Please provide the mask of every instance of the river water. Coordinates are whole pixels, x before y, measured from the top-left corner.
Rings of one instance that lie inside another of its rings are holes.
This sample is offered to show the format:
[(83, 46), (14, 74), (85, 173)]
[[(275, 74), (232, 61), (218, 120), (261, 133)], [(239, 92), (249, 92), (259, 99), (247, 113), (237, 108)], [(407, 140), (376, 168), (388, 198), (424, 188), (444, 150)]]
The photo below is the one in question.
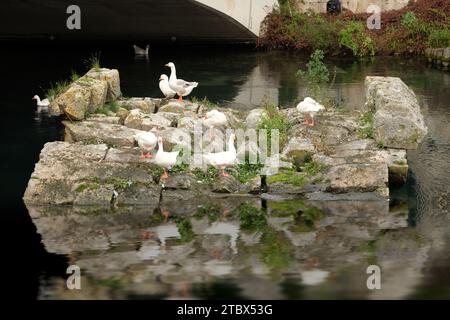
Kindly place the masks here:
[[(67, 208), (26, 208), (21, 199), (43, 143), (63, 139), (60, 121), (39, 116), (30, 98), (53, 82), (69, 78), (72, 69), (82, 74), (86, 69), (86, 61), (92, 53), (101, 52), (101, 66), (119, 69), (124, 96), (159, 97), (158, 80), (160, 73), (169, 71), (162, 66), (169, 61), (175, 62), (180, 77), (201, 83), (193, 95), (234, 108), (255, 108), (263, 99), (271, 99), (283, 107), (294, 107), (304, 92), (304, 83), (295, 77), (296, 70), (305, 64), (307, 57), (281, 52), (259, 52), (243, 47), (186, 47), (154, 48), (149, 60), (135, 60), (132, 49), (121, 47), (78, 47), (56, 46), (17, 47), (13, 45), (0, 51), (0, 61), (3, 83), (0, 99), (2, 143), (1, 154), (3, 243), (9, 259), (8, 270), (11, 294), (34, 299), (61, 299), (84, 298), (100, 299), (167, 298), (189, 298), (360, 299), (450, 298), (450, 160), (450, 73), (430, 68), (421, 58), (379, 57), (371, 61), (328, 61), (329, 65), (336, 68), (336, 82), (329, 92), (342, 107), (359, 108), (364, 102), (364, 79), (366, 75), (400, 76), (419, 96), (429, 133), (417, 150), (407, 152), (410, 170), (407, 186), (391, 191), (390, 202), (346, 202), (262, 201), (258, 198), (227, 199), (193, 208), (172, 203), (157, 211), (148, 212), (145, 208), (116, 212), (98, 210), (94, 213)], [(66, 268), (73, 263), (82, 268), (81, 290), (68, 290), (66, 286)], [(368, 290), (366, 269), (370, 265), (381, 266), (381, 290)], [(263, 212), (257, 220), (248, 219), (248, 212)], [(162, 213), (171, 214), (168, 220)]]

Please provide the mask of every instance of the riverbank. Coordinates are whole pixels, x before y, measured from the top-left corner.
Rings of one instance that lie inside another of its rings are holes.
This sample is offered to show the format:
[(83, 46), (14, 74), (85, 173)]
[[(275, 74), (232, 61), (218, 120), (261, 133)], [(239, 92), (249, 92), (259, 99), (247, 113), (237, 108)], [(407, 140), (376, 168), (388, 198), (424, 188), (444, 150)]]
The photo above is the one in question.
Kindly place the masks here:
[(263, 23), (263, 30), (258, 41), (258, 46), (267, 49), (295, 50), (312, 52), (318, 48), (330, 55), (363, 57), (377, 55), (423, 54), (426, 48), (433, 48), (448, 47), (450, 43), (450, 2), (443, 0), (435, 1), (424, 0), (412, 2), (402, 9), (381, 12), (381, 29), (368, 30), (366, 22), (371, 14), (353, 14), (349, 10), (337, 15), (302, 13), (296, 11), (288, 10), (282, 6), (268, 15)]

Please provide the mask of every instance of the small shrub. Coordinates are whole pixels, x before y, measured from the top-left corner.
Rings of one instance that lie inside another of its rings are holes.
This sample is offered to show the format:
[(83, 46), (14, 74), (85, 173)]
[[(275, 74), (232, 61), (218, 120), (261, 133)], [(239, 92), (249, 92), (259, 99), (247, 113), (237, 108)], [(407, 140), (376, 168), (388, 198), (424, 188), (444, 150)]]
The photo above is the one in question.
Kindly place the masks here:
[(306, 70), (298, 70), (296, 75), (304, 79), (307, 83), (308, 90), (312, 93), (313, 97), (317, 99), (320, 94), (321, 89), (324, 85), (330, 81), (330, 74), (328, 69), (326, 65), (323, 61), (324, 57), (324, 52), (321, 50), (315, 50), (313, 54), (310, 57), (310, 59), (306, 65)]
[(73, 69), (71, 72), (71, 78), (70, 76), (71, 82), (73, 82), (77, 81), (80, 77)]
[(418, 24), (418, 19), (414, 13), (410, 11), (408, 11), (402, 16), (401, 23), (402, 26), (412, 29)]
[(365, 28), (362, 22), (351, 21), (339, 34), (339, 44), (351, 50), (354, 56), (358, 57), (375, 56), (375, 46), (373, 41), (371, 37), (365, 33)]
[(51, 84), (50, 89), (47, 90), (46, 95), (50, 100), (52, 100), (65, 91), (66, 91), (70, 84), (69, 82), (64, 80), (65, 81), (62, 81), (54, 83)]
[(94, 53), (96, 54), (92, 54), (90, 58), (87, 61), (88, 67), (91, 69), (93, 69), (98, 72), (101, 68), (100, 61), (100, 53)]
[(430, 32), (427, 43), (428, 46), (434, 48), (438, 48), (449, 47), (450, 45), (450, 29), (446, 28), (436, 28)]

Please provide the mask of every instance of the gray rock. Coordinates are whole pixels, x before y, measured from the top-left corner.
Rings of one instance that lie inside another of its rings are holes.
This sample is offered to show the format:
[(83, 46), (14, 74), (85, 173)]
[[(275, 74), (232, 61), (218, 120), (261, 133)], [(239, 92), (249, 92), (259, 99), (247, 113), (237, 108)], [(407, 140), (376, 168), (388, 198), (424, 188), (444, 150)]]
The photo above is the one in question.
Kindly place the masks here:
[(264, 110), (260, 108), (256, 109), (254, 109), (250, 111), (246, 118), (245, 123), (246, 121), (246, 127), (256, 129), (260, 121), (263, 114), (264, 114)]
[(392, 77), (366, 77), (365, 83), (366, 89), (366, 107), (375, 112), (373, 119), (374, 136), (375, 140), (387, 147), (393, 148), (416, 149), (418, 145), (427, 133), (427, 128), (420, 110), (420, 106), (414, 93), (401, 79)]
[(118, 118), (119, 116), (119, 123), (123, 125), (125, 120), (128, 116), (130, 112), (130, 111), (122, 107), (121, 107), (117, 110), (116, 115)]
[(134, 109), (130, 111), (127, 117), (124, 121), (124, 125), (130, 128), (148, 131), (154, 128), (161, 128), (168, 127), (173, 123), (161, 115), (157, 113), (158, 114), (148, 114), (144, 113), (139, 109)]
[(328, 186), (326, 190), (335, 193), (358, 192), (372, 192), (376, 191), (383, 195), (388, 196), (389, 192), (387, 187), (388, 179), (388, 170), (386, 164), (345, 164), (332, 167), (327, 171), (326, 176)]
[(120, 122), (120, 118), (116, 116), (107, 116), (103, 114), (95, 114), (88, 116), (86, 119), (86, 121), (97, 122), (101, 122), (111, 124), (119, 124)]
[(86, 76), (93, 79), (102, 80), (107, 82), (107, 89), (106, 102), (114, 101), (121, 97), (120, 80), (119, 73), (117, 69), (113, 69), (101, 68), (97, 70), (93, 68), (86, 73)]
[(35, 168), (24, 195), (24, 199), (27, 204), (63, 204), (86, 205), (109, 206), (113, 204), (118, 206), (125, 205), (140, 205), (155, 206), (159, 203), (160, 193), (160, 186), (154, 183), (154, 178), (151, 172), (151, 165), (144, 163), (132, 164), (110, 161), (104, 161), (108, 148), (105, 144), (95, 145), (72, 144), (64, 142), (53, 142), (46, 144), (41, 152), (40, 159)]
[(180, 113), (168, 112), (159, 112), (155, 114), (161, 116), (170, 121), (170, 125), (168, 126), (175, 127), (176, 127), (180, 118), (184, 115)]
[(145, 98), (129, 98), (131, 99), (126, 99), (118, 100), (117, 102), (119, 106), (125, 109), (129, 110), (138, 109), (145, 113), (151, 114), (154, 113), (157, 105), (158, 101), (157, 99)]
[(105, 102), (106, 92), (106, 83), (103, 81), (91, 79), (87, 77), (81, 77), (78, 81), (73, 83), (62, 93), (53, 99), (50, 106), (51, 113), (56, 115), (64, 113), (68, 115), (73, 120), (82, 120), (87, 112), (94, 112), (99, 107), (103, 106)]
[(65, 128), (65, 141), (70, 142), (82, 142), (86, 144), (93, 144), (104, 143), (113, 146), (127, 146), (132, 147), (135, 143), (133, 136), (137, 133), (142, 131), (119, 125), (99, 122), (86, 121), (78, 122), (63, 121)]

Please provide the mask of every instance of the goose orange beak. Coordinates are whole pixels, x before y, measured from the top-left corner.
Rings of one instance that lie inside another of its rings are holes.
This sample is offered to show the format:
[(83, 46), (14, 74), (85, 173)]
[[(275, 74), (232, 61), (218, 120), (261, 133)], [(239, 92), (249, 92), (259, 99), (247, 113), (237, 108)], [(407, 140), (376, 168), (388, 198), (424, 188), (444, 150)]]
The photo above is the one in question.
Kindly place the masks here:
[(169, 64), (165, 64), (166, 67), (169, 67)]

